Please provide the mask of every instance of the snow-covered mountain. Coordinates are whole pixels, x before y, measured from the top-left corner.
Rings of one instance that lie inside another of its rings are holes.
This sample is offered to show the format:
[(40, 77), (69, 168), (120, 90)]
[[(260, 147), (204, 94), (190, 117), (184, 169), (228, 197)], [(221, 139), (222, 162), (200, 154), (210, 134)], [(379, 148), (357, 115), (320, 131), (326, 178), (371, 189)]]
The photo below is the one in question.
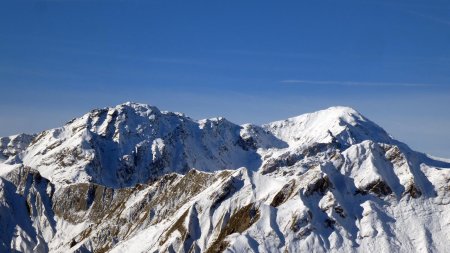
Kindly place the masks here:
[(408, 146), (394, 139), (380, 127), (351, 108), (336, 107), (260, 126), (248, 124), (240, 126), (221, 118), (196, 121), (180, 113), (164, 112), (155, 107), (136, 103), (126, 103), (114, 107), (95, 110), (60, 127), (34, 135), (18, 135), (0, 139), (0, 252), (258, 252), (430, 252), (450, 252), (450, 161), (431, 157), (411, 150)]

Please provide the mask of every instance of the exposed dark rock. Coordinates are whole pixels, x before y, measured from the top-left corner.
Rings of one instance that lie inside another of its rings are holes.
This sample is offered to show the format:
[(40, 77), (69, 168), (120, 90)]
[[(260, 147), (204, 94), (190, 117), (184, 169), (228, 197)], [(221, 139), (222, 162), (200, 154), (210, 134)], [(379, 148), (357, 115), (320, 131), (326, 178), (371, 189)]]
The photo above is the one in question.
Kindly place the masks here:
[(324, 152), (329, 152), (333, 151), (337, 148), (340, 147), (338, 143), (315, 143), (302, 151), (303, 156), (306, 157), (316, 156), (318, 154)]
[(413, 198), (418, 198), (422, 196), (422, 192), (418, 189), (414, 183), (413, 183), (409, 185), (405, 191), (404, 195), (408, 194)]
[(325, 221), (325, 227), (330, 228), (332, 228), (333, 229), (336, 223), (336, 221), (329, 218), (328, 217)]
[(299, 161), (305, 157), (301, 154), (288, 152), (276, 158), (272, 158), (267, 160), (265, 164), (262, 167), (262, 172), (261, 172), (263, 175), (271, 173), (277, 170), (278, 168), (287, 166), (291, 166), (295, 164)]
[(243, 137), (239, 138), (237, 142), (236, 141), (236, 145), (240, 146), (243, 149), (247, 151), (250, 150), (256, 150), (257, 148), (257, 143), (252, 137), (242, 138)]
[(274, 207), (277, 207), (284, 203), (290, 196), (292, 193), (294, 189), (295, 184), (295, 180), (291, 180), (289, 183), (285, 184), (282, 188), (274, 197), (270, 205)]
[(75, 240), (76, 239), (72, 239), (69, 245), (70, 248), (74, 247), (77, 243)]
[(360, 194), (364, 195), (368, 193), (372, 193), (380, 197), (385, 196), (386, 196), (392, 193), (392, 191), (390, 187), (384, 182), (380, 180), (377, 180), (372, 182), (362, 189), (358, 189), (356, 190), (356, 194)]
[(344, 212), (344, 209), (340, 206), (336, 206), (334, 209), (337, 214), (343, 218), (347, 217), (346, 216)]
[(208, 248), (207, 253), (217, 252), (221, 252), (227, 248), (228, 244), (224, 239), (229, 235), (235, 233), (241, 233), (245, 231), (259, 219), (260, 215), (259, 211), (256, 207), (254, 203), (252, 203), (245, 206), (238, 210), (231, 216), (226, 225), (220, 232), (217, 238), (212, 245)]
[(210, 199), (214, 201), (213, 202), (211, 206), (212, 209), (217, 208), (223, 201), (231, 196), (237, 189), (238, 184), (242, 184), (241, 180), (237, 178), (233, 177), (231, 177), (223, 184), (219, 190), (212, 195), (211, 194)]
[(317, 192), (318, 193), (323, 194), (327, 191), (332, 187), (332, 184), (327, 176), (324, 176), (314, 181), (306, 187), (305, 192), (304, 191), (305, 196), (309, 196)]

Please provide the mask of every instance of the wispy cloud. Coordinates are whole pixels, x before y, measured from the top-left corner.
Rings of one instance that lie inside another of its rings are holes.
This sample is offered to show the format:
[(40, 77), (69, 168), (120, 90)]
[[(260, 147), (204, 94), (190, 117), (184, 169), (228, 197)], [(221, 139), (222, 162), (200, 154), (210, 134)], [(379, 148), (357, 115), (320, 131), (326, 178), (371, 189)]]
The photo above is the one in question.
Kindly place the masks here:
[[(444, 17), (436, 15), (436, 13), (441, 10), (450, 7), (445, 5), (444, 6), (445, 1), (441, 2), (443, 3), (428, 1), (419, 2), (409, 1), (405, 1), (404, 3), (392, 2), (370, 1), (366, 1), (366, 3), (370, 3), (384, 6), (392, 8), (398, 11), (411, 14), (415, 16), (419, 17), (445, 25), (450, 26), (450, 21)], [(435, 15), (424, 13), (427, 12), (431, 12), (435, 13)], [(421, 11), (415, 11), (419, 9)]]
[(415, 83), (393, 82), (375, 82), (353, 81), (348, 81), (326, 80), (300, 80), (293, 79), (289, 80), (282, 80), (281, 83), (288, 84), (311, 85), (328, 85), (349, 86), (353, 86), (376, 87), (429, 87), (436, 86), (436, 84), (424, 83)]
[[(329, 61), (334, 59), (327, 54), (322, 52), (313, 53), (315, 52), (297, 52), (289, 51), (291, 52), (271, 51), (244, 50), (226, 49), (221, 50), (207, 50), (204, 52), (217, 54), (222, 55), (234, 55), (238, 57), (245, 57), (252, 58), (257, 57), (270, 59), (271, 58), (294, 59), (303, 59), (314, 60)], [(352, 54), (347, 52), (344, 54), (340, 54), (339, 57), (354, 58), (361, 56), (357, 54)]]
[(435, 22), (449, 26), (450, 26), (450, 21), (446, 19), (439, 17), (422, 13), (414, 11), (408, 10), (407, 12), (411, 14), (416, 15), (416, 16), (424, 18)]

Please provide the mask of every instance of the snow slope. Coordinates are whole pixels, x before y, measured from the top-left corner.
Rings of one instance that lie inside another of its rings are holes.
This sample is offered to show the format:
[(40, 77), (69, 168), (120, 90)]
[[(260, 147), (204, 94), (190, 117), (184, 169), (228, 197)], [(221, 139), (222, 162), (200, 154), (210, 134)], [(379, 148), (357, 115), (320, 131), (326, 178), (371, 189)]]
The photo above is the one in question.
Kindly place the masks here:
[(298, 252), (308, 251), (321, 252), (450, 252), (447, 241), (450, 235), (450, 164), (448, 160), (435, 158), (413, 151), (406, 145), (394, 139), (380, 127), (351, 108), (336, 107), (260, 126), (248, 124), (240, 126), (221, 118), (196, 121), (179, 113), (164, 112), (155, 107), (136, 103), (126, 103), (113, 107), (94, 110), (60, 128), (45, 131), (35, 136), (1, 138), (0, 185), (0, 222), (2, 228), (0, 251), (41, 252)]

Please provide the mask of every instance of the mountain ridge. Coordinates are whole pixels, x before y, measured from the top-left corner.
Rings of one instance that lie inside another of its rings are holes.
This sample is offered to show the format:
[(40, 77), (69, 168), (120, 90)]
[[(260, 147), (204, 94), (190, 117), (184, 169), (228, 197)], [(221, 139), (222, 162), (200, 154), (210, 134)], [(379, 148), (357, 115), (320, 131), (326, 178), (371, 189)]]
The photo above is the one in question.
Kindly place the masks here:
[(195, 121), (181, 113), (166, 112), (149, 105), (128, 102), (114, 107), (96, 109), (57, 128), (44, 131), (36, 135), (25, 135), (2, 138), (0, 149), (0, 224), (9, 232), (0, 237), (0, 251), (43, 252), (286, 252), (308, 251), (325, 252), (350, 251), (382, 251), (421, 252), (427, 249), (438, 252), (450, 251), (445, 241), (450, 233), (450, 163), (412, 150), (406, 145), (394, 139), (379, 126), (351, 108), (335, 107), (259, 126), (251, 124), (238, 125), (220, 117)]

